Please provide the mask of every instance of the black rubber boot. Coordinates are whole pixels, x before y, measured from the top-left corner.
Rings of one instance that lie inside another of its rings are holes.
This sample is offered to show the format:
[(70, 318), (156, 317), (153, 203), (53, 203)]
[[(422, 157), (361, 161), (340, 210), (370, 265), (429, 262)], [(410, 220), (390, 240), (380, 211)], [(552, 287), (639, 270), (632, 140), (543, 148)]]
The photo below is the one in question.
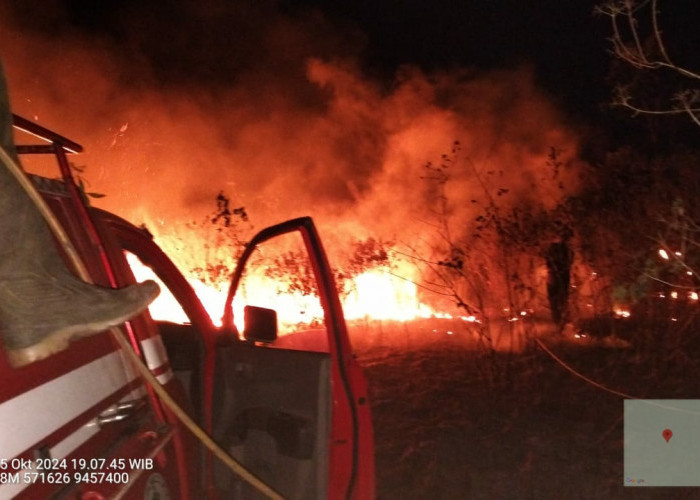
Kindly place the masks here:
[[(120, 289), (110, 289), (85, 283), (70, 272), (57, 249), (49, 228), (39, 211), (4, 163), (0, 162), (0, 334), (8, 360), (15, 368), (47, 357), (66, 348), (72, 339), (87, 336), (120, 324), (141, 312), (156, 298), (160, 290), (155, 282), (150, 281)], [(4, 75), (0, 66), (0, 146), (17, 162), (17, 157), (12, 137), (12, 120)]]

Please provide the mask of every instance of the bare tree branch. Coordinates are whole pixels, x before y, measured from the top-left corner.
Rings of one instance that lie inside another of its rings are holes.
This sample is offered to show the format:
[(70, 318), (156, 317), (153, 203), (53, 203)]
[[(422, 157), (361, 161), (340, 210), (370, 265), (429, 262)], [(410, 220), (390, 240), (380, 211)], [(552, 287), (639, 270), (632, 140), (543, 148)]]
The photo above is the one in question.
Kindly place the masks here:
[[(653, 109), (633, 104), (633, 98), (626, 87), (618, 87), (614, 104), (627, 108), (635, 114), (660, 115), (686, 114), (696, 125), (700, 126), (700, 90), (695, 86), (700, 85), (700, 72), (677, 63), (668, 53), (659, 20), (658, 0), (609, 0), (595, 8), (595, 12), (609, 17), (611, 25), (613, 53), (632, 67), (642, 70), (663, 70), (668, 71), (686, 80), (687, 87), (674, 95), (669, 101), (667, 108)], [(651, 33), (648, 45), (643, 40), (643, 30), (640, 21), (648, 10), (646, 25)]]

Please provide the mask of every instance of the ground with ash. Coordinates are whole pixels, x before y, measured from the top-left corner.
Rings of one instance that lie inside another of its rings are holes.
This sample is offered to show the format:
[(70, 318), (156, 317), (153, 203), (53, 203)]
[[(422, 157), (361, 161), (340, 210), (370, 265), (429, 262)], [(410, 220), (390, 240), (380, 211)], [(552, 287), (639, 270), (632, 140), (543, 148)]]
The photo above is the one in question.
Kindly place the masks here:
[[(525, 499), (698, 498), (698, 489), (676, 488), (623, 488), (623, 398), (604, 391), (573, 376), (536, 345), (517, 353), (503, 350), (491, 353), (480, 348), (472, 333), (424, 322), (411, 324), (355, 325), (352, 329), (358, 357), (369, 380), (376, 444), (377, 498), (422, 498)], [(553, 351), (578, 371), (614, 389), (643, 398), (697, 398), (698, 364), (674, 363), (672, 359), (641, 358), (634, 349), (619, 350), (569, 342), (550, 342)]]

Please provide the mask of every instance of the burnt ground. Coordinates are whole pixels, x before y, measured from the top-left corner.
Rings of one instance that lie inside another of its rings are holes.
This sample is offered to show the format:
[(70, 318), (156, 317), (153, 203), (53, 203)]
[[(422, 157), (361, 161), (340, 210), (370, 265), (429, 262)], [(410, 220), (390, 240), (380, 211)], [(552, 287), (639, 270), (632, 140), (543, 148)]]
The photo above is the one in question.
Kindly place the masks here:
[[(375, 435), (378, 498), (481, 499), (609, 499), (621, 498), (668, 499), (700, 498), (700, 488), (623, 488), (623, 398), (597, 388), (571, 375), (540, 348), (532, 347), (517, 353), (505, 351), (488, 354), (463, 332), (447, 336), (441, 330), (420, 325), (385, 325), (353, 330), (359, 360), (369, 380)], [(699, 398), (697, 365), (689, 367), (687, 361), (675, 363), (673, 359), (643, 359), (633, 350), (618, 350), (562, 343), (551, 347), (561, 358), (588, 377), (627, 394), (648, 398)]]

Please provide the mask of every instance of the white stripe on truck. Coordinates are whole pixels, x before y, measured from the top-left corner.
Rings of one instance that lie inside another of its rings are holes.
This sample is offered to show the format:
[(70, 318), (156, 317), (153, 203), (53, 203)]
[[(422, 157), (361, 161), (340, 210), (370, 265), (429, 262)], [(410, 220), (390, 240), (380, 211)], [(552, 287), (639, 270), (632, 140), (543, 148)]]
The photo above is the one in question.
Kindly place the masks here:
[[(121, 351), (115, 351), (5, 402), (0, 405), (0, 458), (10, 459), (17, 456), (33, 444), (70, 422), (79, 415), (126, 386), (137, 377), (133, 371), (127, 372), (129, 365)], [(50, 448), (50, 458), (64, 458), (100, 431), (94, 419), (91, 420)], [(31, 484), (20, 481), (17, 485), (8, 483), (0, 485), (0, 499), (12, 498)], [(147, 392), (141, 387), (130, 392), (121, 401), (133, 400), (144, 396)], [(8, 469), (4, 472), (22, 472)]]
[[(145, 361), (147, 366), (152, 372), (156, 372), (168, 362), (168, 355), (161, 336), (157, 335), (140, 341)], [(157, 380), (164, 385), (172, 379), (174, 375), (171, 368), (168, 367), (165, 372), (156, 376)]]
[(9, 459), (16, 456), (32, 445), (69, 422), (79, 415), (125, 386), (137, 377), (133, 371), (127, 374), (128, 361), (124, 359), (120, 351), (115, 351), (0, 404), (0, 457)]

